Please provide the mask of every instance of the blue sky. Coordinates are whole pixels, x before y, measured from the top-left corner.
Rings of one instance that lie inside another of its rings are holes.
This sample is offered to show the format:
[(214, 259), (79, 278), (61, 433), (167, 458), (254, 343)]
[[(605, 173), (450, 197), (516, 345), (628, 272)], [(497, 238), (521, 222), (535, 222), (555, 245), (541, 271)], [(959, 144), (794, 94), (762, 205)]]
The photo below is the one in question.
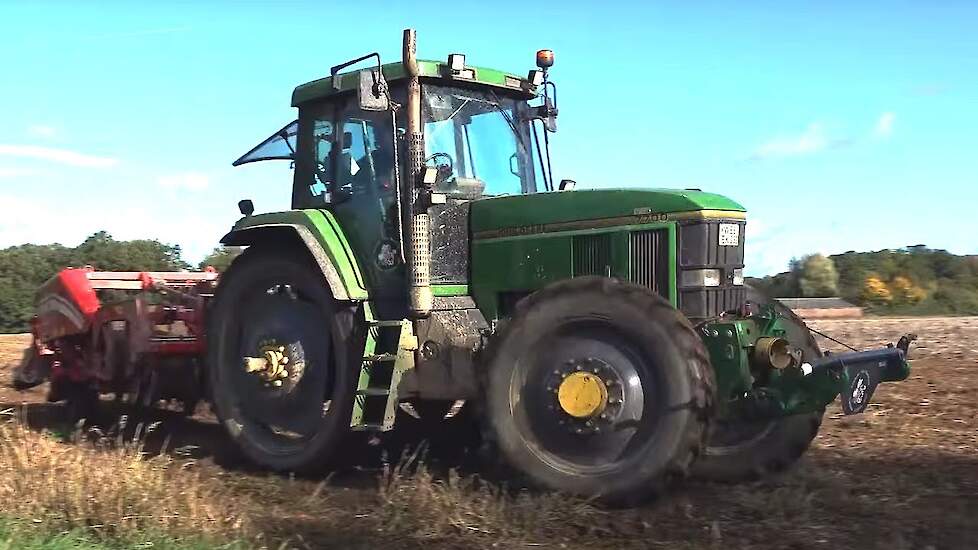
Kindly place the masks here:
[(560, 130), (553, 143), (555, 177), (577, 179), (579, 187), (691, 187), (727, 194), (749, 208), (747, 272), (760, 275), (782, 270), (793, 255), (900, 247), (920, 243), (958, 253), (978, 253), (974, 207), (978, 191), (978, 2), (811, 2), (469, 2), (116, 2), (0, 2), (0, 247), (26, 242), (75, 244), (101, 228), (120, 238), (151, 237), (180, 244), (191, 261), (202, 257), (237, 218), (236, 200), (251, 197), (260, 212), (288, 208), (290, 172), (287, 163), (265, 163), (234, 169), (229, 162), (295, 116), (288, 102), (294, 85), (325, 75), (331, 65), (376, 49), (390, 62), (399, 58), (400, 30), (409, 25), (418, 29), (420, 57), (439, 59), (454, 51), (466, 53), (468, 63), (524, 73), (540, 47), (556, 50), (553, 77), (559, 86)]

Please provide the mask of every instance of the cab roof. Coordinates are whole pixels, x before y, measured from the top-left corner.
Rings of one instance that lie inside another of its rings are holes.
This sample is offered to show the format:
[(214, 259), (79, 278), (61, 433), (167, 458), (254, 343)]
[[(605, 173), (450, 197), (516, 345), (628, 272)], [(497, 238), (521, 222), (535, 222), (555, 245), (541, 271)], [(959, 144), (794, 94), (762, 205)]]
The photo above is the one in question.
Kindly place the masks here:
[[(489, 68), (465, 66), (466, 71), (472, 70), (475, 77), (451, 76), (447, 65), (441, 62), (428, 60), (418, 60), (419, 77), (443, 79), (448, 82), (467, 82), (490, 86), (520, 94), (528, 99), (536, 97), (536, 88), (523, 77)], [(321, 78), (298, 86), (294, 89), (292, 96), (292, 106), (297, 107), (305, 103), (355, 89), (359, 84), (359, 70), (337, 74), (339, 89), (333, 87), (332, 77)], [(407, 73), (401, 62), (382, 64), (382, 72), (389, 83), (407, 77)]]

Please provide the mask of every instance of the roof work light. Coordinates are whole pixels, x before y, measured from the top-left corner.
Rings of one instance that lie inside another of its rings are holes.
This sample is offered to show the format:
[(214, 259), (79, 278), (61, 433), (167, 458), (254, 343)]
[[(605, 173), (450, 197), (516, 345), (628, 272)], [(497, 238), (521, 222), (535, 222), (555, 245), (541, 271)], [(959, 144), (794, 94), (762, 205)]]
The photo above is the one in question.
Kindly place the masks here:
[(460, 73), (465, 67), (465, 54), (450, 54), (448, 57), (448, 64), (451, 71), (455, 73)]

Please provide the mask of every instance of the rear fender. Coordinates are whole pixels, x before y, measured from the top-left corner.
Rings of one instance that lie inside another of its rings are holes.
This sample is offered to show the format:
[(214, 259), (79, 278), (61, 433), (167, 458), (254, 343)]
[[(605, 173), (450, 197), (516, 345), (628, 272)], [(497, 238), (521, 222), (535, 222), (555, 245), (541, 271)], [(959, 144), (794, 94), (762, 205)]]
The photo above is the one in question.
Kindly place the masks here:
[(368, 299), (368, 293), (356, 259), (345, 235), (337, 220), (328, 211), (309, 209), (247, 216), (239, 220), (228, 234), (221, 239), (220, 243), (229, 246), (282, 245), (293, 243), (306, 249), (319, 268), (334, 297), (342, 301)]

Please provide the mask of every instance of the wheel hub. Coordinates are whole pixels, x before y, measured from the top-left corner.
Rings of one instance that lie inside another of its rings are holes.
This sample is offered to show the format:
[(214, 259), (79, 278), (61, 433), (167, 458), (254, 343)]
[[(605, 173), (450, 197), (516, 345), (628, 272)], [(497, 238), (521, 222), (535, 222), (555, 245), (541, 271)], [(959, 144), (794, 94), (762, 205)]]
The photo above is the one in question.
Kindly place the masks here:
[(563, 411), (574, 418), (590, 418), (601, 413), (607, 405), (608, 395), (605, 382), (596, 374), (578, 371), (572, 373), (563, 379), (558, 389), (557, 395), (560, 406)]
[(549, 409), (558, 414), (555, 419), (564, 430), (577, 435), (592, 435), (612, 430), (622, 414), (625, 397), (623, 375), (609, 363), (594, 357), (567, 360), (554, 370), (548, 378), (546, 384), (554, 399)]
[(276, 386), (281, 386), (284, 379), (288, 378), (290, 374), (287, 368), (289, 360), (285, 347), (274, 340), (265, 340), (259, 343), (257, 356), (245, 357), (243, 362), (245, 371), (256, 376), (269, 385)]

